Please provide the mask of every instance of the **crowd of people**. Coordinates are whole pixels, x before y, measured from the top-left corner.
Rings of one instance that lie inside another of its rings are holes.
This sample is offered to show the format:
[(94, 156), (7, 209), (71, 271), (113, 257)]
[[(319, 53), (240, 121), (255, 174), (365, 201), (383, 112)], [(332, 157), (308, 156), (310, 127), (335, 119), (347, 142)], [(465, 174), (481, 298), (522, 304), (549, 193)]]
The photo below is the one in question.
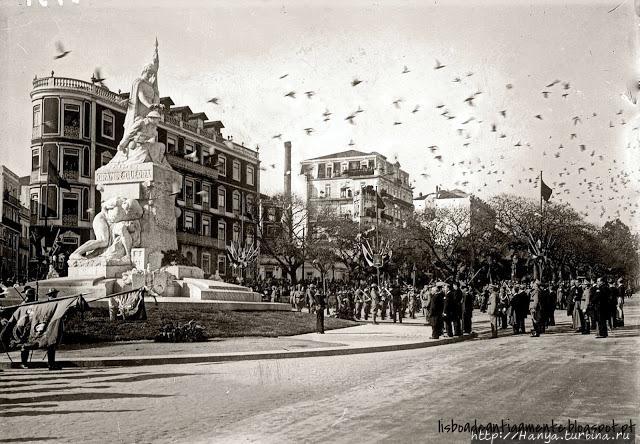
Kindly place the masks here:
[(555, 310), (564, 310), (572, 320), (572, 326), (577, 333), (588, 334), (594, 331), (598, 337), (607, 338), (609, 330), (624, 326), (624, 301), (631, 293), (621, 278), (617, 280), (600, 277), (593, 280), (582, 277), (570, 281), (550, 282), (543, 283), (538, 280), (520, 281), (507, 280), (478, 287), (450, 279), (431, 283), (419, 289), (398, 280), (386, 281), (380, 285), (376, 283), (356, 283), (334, 282), (328, 283), (313, 282), (289, 285), (285, 282), (273, 283), (257, 289), (273, 302), (288, 302), (299, 311), (306, 309), (311, 313), (321, 311), (339, 318), (359, 321), (371, 319), (373, 323), (386, 319), (401, 323), (406, 318), (425, 317), (425, 324), (432, 326), (433, 338), (438, 338), (445, 334), (450, 337), (471, 334), (472, 328), (473, 309), (489, 314), (492, 336), (497, 337), (499, 329), (512, 328), (514, 334), (527, 333), (526, 319), (530, 319), (530, 335), (537, 338), (549, 327), (555, 325)]

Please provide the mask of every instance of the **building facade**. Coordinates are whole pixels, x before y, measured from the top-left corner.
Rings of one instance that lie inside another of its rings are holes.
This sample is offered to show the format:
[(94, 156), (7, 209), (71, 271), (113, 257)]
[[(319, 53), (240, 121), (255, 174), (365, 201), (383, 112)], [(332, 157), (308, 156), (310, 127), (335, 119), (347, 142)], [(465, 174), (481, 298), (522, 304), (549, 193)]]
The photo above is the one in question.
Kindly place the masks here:
[[(94, 184), (94, 171), (106, 164), (115, 156), (118, 144), (122, 137), (128, 94), (119, 94), (97, 84), (76, 79), (57, 77), (53, 74), (49, 77), (34, 79), (31, 93), (33, 121), (31, 147), (32, 165), (29, 186), (31, 229), (41, 233), (47, 227), (59, 233), (65, 256), (93, 236), (91, 227), (93, 216), (100, 211), (101, 197)], [(165, 145), (168, 162), (183, 176), (183, 186), (175, 202), (181, 213), (177, 220), (178, 251), (190, 264), (201, 267), (207, 276), (218, 272), (221, 277), (230, 278), (233, 272), (226, 257), (225, 247), (234, 239), (253, 243), (256, 230), (256, 213), (259, 197), (259, 153), (224, 138), (221, 131), (224, 126), (221, 121), (209, 121), (205, 113), (195, 113), (187, 106), (175, 106), (170, 97), (163, 97), (160, 102), (163, 107), (162, 119), (158, 126), (157, 140)], [(48, 177), (50, 163), (70, 185), (70, 190), (61, 189)]]
[[(335, 214), (351, 218), (356, 221), (369, 223), (376, 218), (376, 209), (381, 220), (388, 223), (401, 224), (413, 211), (413, 197), (409, 174), (400, 168), (399, 162), (392, 163), (382, 154), (376, 152), (366, 153), (355, 149), (301, 161), (301, 174), (305, 175), (307, 183), (307, 202), (320, 211), (328, 210)], [(382, 204), (378, 201), (377, 195), (381, 198)]]
[(4, 281), (11, 280), (26, 280), (28, 272), (29, 250), (28, 225), (28, 210), (21, 205), (20, 198), (20, 178), (4, 165), (0, 165), (0, 191), (2, 198), (0, 202), (0, 213), (2, 217), (0, 224), (0, 280)]

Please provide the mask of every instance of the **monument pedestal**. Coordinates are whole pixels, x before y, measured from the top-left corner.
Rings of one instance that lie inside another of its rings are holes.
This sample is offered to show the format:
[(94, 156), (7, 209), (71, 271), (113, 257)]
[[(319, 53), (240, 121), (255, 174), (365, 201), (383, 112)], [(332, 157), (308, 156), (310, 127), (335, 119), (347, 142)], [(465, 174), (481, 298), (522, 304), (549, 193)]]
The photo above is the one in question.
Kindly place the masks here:
[(175, 195), (176, 191), (181, 189), (182, 179), (181, 175), (169, 167), (151, 162), (135, 164), (110, 163), (96, 170), (95, 181), (103, 203), (115, 198), (135, 200), (143, 210), (142, 216), (138, 221), (140, 226), (139, 233), (134, 233), (135, 243), (131, 245), (130, 257), (125, 256), (121, 258), (93, 257), (78, 259), (72, 259), (68, 261), (70, 277), (102, 277), (106, 278), (121, 277), (123, 273), (134, 268), (156, 270), (160, 268), (163, 255), (162, 251), (177, 249)]

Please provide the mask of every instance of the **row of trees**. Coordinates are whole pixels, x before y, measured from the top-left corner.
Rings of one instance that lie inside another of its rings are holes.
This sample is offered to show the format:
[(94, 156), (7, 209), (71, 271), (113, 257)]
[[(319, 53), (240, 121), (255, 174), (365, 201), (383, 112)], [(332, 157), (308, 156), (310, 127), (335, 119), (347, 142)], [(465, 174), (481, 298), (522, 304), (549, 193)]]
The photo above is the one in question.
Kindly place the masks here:
[(503, 194), (492, 198), (487, 202), (471, 197), (471, 205), (429, 209), (412, 215), (399, 227), (380, 223), (379, 228), (364, 226), (325, 209), (311, 208), (299, 197), (276, 196), (271, 201), (283, 209), (277, 237), (258, 232), (263, 254), (267, 254), (276, 260), (292, 282), (296, 282), (296, 273), (305, 261), (310, 262), (325, 276), (336, 263), (344, 264), (352, 278), (368, 277), (372, 270), (363, 258), (361, 242), (367, 240), (374, 244), (384, 238), (393, 251), (392, 257), (381, 271), (410, 280), (414, 271), (418, 282), (451, 276), (461, 279), (487, 281), (503, 278), (541, 277), (546, 280), (571, 278), (576, 276), (613, 275), (635, 280), (638, 274), (640, 238), (618, 219), (608, 221), (601, 227), (591, 224), (567, 204), (547, 203), (541, 212), (538, 202), (518, 196)]

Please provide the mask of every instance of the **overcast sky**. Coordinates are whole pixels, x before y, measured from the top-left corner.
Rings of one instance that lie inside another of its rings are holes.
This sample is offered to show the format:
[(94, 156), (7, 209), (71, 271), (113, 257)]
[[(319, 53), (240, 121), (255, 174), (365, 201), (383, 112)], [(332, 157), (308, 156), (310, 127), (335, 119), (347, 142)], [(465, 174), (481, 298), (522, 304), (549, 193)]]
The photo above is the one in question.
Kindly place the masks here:
[[(267, 170), (262, 172), (262, 192), (282, 191), (284, 140), (292, 140), (294, 189), (304, 190), (298, 167), (300, 160), (347, 149), (380, 152), (392, 160), (396, 157), (415, 181), (414, 194), (432, 192), (436, 185), (466, 190), (485, 198), (502, 191), (538, 198), (535, 178), (544, 170), (544, 181), (555, 190), (551, 200), (569, 202), (595, 223), (617, 217), (638, 227), (637, 206), (640, 195), (640, 154), (635, 107), (620, 98), (637, 74), (637, 18), (632, 0), (554, 2), (508, 1), (350, 1), (310, 1), (212, 2), (79, 0), (79, 4), (49, 0), (48, 8), (16, 0), (3, 2), (0, 11), (0, 161), (22, 176), (30, 169), (31, 82), (34, 76), (56, 75), (88, 80), (97, 66), (111, 89), (127, 91), (151, 56), (156, 35), (159, 41), (161, 96), (171, 96), (177, 105), (189, 105), (194, 112), (205, 111), (211, 120), (223, 120), (227, 134), (251, 147), (260, 146), (260, 157)], [(63, 59), (54, 60), (56, 40), (73, 52)], [(345, 118), (360, 107), (353, 126)], [(221, 98), (218, 106), (206, 103), (212, 96)], [(324, 110), (331, 111), (331, 121), (323, 122)], [(435, 71), (436, 58), (446, 67)], [(297, 92), (295, 99), (283, 96), (290, 91)], [(364, 82), (352, 88), (354, 77)], [(464, 100), (478, 92), (470, 105)], [(308, 137), (303, 129), (315, 129)], [(309, 100), (306, 91), (316, 92)], [(281, 132), (282, 140), (271, 138)]]

